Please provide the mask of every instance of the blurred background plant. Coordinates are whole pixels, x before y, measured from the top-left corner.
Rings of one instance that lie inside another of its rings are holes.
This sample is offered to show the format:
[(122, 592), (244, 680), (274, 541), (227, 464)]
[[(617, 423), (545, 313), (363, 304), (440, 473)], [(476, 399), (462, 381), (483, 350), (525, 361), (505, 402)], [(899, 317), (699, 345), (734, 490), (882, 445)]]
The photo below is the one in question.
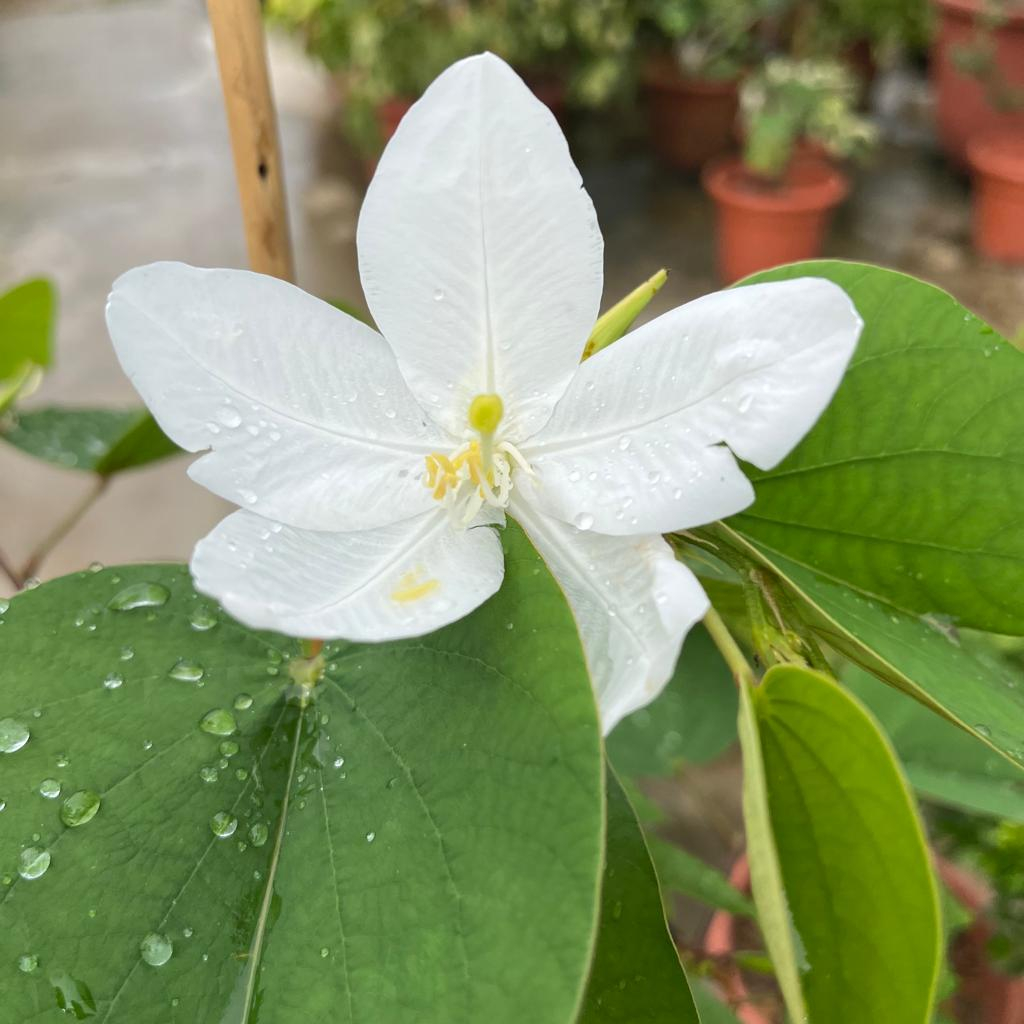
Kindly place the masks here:
[(783, 178), (801, 142), (818, 147), (831, 157), (841, 159), (865, 157), (876, 141), (876, 130), (868, 119), (856, 112), (858, 88), (854, 74), (835, 59), (798, 59), (778, 57), (769, 59), (758, 71), (745, 78), (739, 94), (743, 139), (743, 162), (749, 173), (768, 182), (777, 182)]

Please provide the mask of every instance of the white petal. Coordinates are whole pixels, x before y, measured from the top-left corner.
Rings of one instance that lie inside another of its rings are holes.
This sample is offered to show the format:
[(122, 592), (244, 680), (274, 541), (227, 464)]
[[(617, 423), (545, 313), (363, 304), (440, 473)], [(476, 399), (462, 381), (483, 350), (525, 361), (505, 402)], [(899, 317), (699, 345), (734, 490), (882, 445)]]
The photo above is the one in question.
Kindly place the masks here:
[(513, 501), (509, 512), (520, 523), (563, 590), (577, 623), (606, 734), (626, 715), (655, 699), (671, 677), (686, 633), (706, 612), (710, 604), (693, 573), (674, 558), (671, 549), (660, 536), (616, 537), (580, 531), (532, 508), (520, 493)]
[(711, 294), (672, 311), (643, 326), (583, 363), (545, 428), (521, 448), (536, 473), (537, 499), (547, 511), (568, 522), (612, 534), (662, 533), (707, 523), (737, 512), (753, 500), (753, 489), (729, 452), (766, 470), (783, 458), (809, 430), (835, 393), (863, 326), (847, 293), (827, 280), (806, 278), (783, 282), (752, 285)]
[(462, 618), (498, 590), (503, 577), (503, 557), (500, 542), (490, 526), (455, 531), (444, 513), (435, 510), (403, 523), (359, 533), (323, 533), (282, 526), (242, 510), (229, 516), (196, 546), (191, 565), (197, 589), (218, 599), (230, 614), (251, 627), (271, 629), (298, 637), (341, 638), (356, 641), (380, 641), (422, 635)]
[(159, 263), (131, 270), (116, 281), (107, 305), (107, 323), (122, 366), (166, 433), (188, 451), (213, 450), (191, 466), (189, 475), (215, 493), (270, 518), (311, 529), (346, 530), (373, 528), (423, 512), (434, 504), (421, 479), (425, 453), (453, 445), (416, 404), (385, 341), (371, 328), (291, 285), (271, 277), (235, 270), (199, 269), (176, 263)]
[(435, 81), (405, 117), (383, 155), (366, 196), (358, 227), (359, 264), (364, 291), (375, 321), (396, 352), (405, 375), (421, 404), (452, 432), (462, 432), (470, 400), (478, 393), (499, 392), (506, 406), (505, 434), (522, 438), (540, 428), (567, 384), (596, 318), (601, 297), (603, 244), (594, 210), (554, 117), (506, 64), (489, 53), (457, 62)]

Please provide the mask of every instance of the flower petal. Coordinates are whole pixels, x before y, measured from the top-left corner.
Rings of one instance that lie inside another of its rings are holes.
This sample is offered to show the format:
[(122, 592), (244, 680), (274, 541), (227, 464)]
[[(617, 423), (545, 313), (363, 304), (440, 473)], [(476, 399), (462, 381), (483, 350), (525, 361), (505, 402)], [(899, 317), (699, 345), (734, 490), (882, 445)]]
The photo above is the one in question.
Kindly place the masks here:
[(374, 319), (398, 356), (402, 370), (422, 405), (447, 429), (461, 434), (471, 398), (480, 393), (500, 393), (507, 410), (503, 433), (520, 439), (541, 428), (572, 375), (597, 315), (602, 288), (603, 245), (594, 210), (553, 115), (504, 62), (489, 53), (457, 62), (437, 79), (404, 118), (381, 159), (364, 201), (358, 228), (359, 263), (364, 291)]
[(580, 531), (531, 507), (522, 492), (514, 496), (510, 512), (525, 530), (560, 585), (575, 616), (601, 713), (602, 725), (606, 734), (626, 715), (655, 699), (672, 675), (686, 633), (705, 613), (710, 605), (694, 574), (677, 560), (661, 536), (616, 537)]
[(116, 281), (107, 305), (107, 323), (122, 366), (165, 432), (188, 451), (213, 450), (190, 466), (190, 476), (215, 493), (263, 515), (303, 528), (338, 530), (370, 529), (420, 513), (434, 504), (421, 478), (426, 453), (453, 444), (424, 414), (409, 391), (384, 340), (369, 327), (284, 281), (244, 271), (194, 268), (178, 263), (159, 263), (131, 270)]
[(546, 511), (578, 526), (616, 535), (668, 532), (710, 522), (739, 511), (753, 500), (753, 490), (730, 453), (767, 470), (783, 458), (812, 426), (836, 391), (863, 325), (847, 293), (824, 279), (805, 278), (784, 282), (751, 285), (712, 294), (678, 308), (637, 329), (582, 364), (544, 430), (520, 447), (536, 474), (537, 499)]
[(324, 533), (290, 528), (242, 510), (229, 516), (196, 546), (191, 565), (197, 589), (218, 599), (230, 614), (251, 627), (271, 629), (300, 637), (343, 638), (354, 641), (382, 641), (426, 634), (464, 616), (497, 591), (503, 578), (503, 557), (500, 542), (490, 526), (455, 531), (439, 509), (405, 522), (359, 533)]

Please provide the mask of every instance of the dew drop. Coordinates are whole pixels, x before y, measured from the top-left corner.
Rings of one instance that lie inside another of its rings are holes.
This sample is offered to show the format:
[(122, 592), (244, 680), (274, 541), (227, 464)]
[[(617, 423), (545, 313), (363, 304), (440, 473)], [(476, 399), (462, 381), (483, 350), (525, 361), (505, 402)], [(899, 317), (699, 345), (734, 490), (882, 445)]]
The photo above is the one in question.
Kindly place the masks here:
[(256, 822), (249, 827), (248, 834), (249, 840), (254, 847), (262, 847), (267, 841), (269, 837), (269, 830), (267, 825), (262, 822)]
[(375, 838), (375, 832), (371, 831), (366, 834), (365, 838), (367, 843), (372, 843)]
[(625, 451), (629, 449), (631, 445), (631, 440), (627, 435), (619, 438), (617, 444), (618, 450)]
[(87, 790), (80, 790), (67, 797), (62, 806), (60, 816), (64, 824), (69, 827), (78, 827), (92, 820), (100, 809), (101, 798), (97, 793)]
[(18, 866), (18, 873), (23, 880), (35, 880), (45, 874), (51, 864), (51, 856), (48, 850), (33, 846), (23, 849), (19, 855)]
[(140, 944), (140, 954), (143, 960), (151, 966), (158, 967), (164, 965), (171, 959), (173, 952), (173, 944), (167, 936), (152, 931), (144, 937)]
[(213, 834), (219, 838), (228, 838), (235, 834), (239, 820), (228, 812), (221, 811), (214, 814), (210, 821), (210, 827)]
[(200, 681), (204, 677), (205, 671), (201, 665), (194, 661), (187, 659), (180, 659), (168, 672), (169, 677), (178, 681), (195, 683)]
[(30, 733), (27, 727), (17, 720), (10, 718), (0, 719), (0, 753), (12, 753), (21, 749), (29, 741)]
[(580, 530), (584, 531), (588, 530), (593, 526), (594, 518), (590, 513), (584, 512), (580, 512), (574, 519), (574, 525)]
[(0, 615), (5, 614), (9, 610), (10, 604), (10, 600), (0, 598)]
[(327, 958), (329, 955), (329, 949), (326, 947), (322, 947), (320, 950), (320, 954), (321, 958)]
[(211, 608), (207, 606), (199, 606), (193, 610), (189, 617), (189, 621), (192, 629), (199, 632), (203, 632), (211, 630), (218, 624), (219, 620), (215, 611)]
[(32, 973), (39, 967), (39, 957), (34, 954), (24, 954), (18, 958), (17, 965), (20, 971), (24, 973)]
[(120, 661), (129, 661), (133, 659), (135, 655), (134, 649), (130, 646), (123, 646), (120, 651)]
[(206, 783), (213, 783), (217, 781), (219, 776), (218, 770), (212, 765), (203, 765), (199, 771), (199, 775), (202, 781)]
[(107, 607), (115, 611), (127, 611), (142, 608), (158, 607), (164, 605), (170, 597), (170, 591), (161, 584), (149, 582), (140, 582), (131, 585), (121, 590), (108, 602)]
[(2, 799), (0, 799), (0, 812), (1, 812), (6, 809), (6, 801)]
[(738, 410), (742, 415), (748, 412), (752, 406), (754, 399), (753, 394), (748, 393), (741, 397), (737, 405)]
[(124, 677), (117, 673), (110, 673), (103, 679), (103, 686), (108, 690), (115, 690), (121, 687), (124, 682)]
[(242, 418), (239, 412), (234, 408), (230, 406), (226, 406), (217, 410), (216, 417), (222, 425), (230, 429), (236, 428), (242, 423)]
[(61, 789), (61, 785), (58, 780), (51, 778), (47, 778), (42, 781), (38, 788), (39, 794), (45, 798), (50, 799), (55, 799), (60, 796)]
[(217, 708), (209, 711), (204, 715), (199, 724), (200, 729), (209, 734), (223, 737), (233, 735), (237, 730), (237, 724), (233, 714), (225, 709)]
[(440, 302), (444, 300), (445, 296), (445, 292), (441, 289), (436, 289), (433, 294), (433, 297), (436, 302)]
[(219, 748), (221, 754), (225, 757), (229, 758), (235, 756), (239, 751), (239, 744), (232, 740), (225, 740), (220, 743)]
[(333, 761), (333, 767), (337, 769), (341, 768), (344, 765), (345, 761), (344, 757), (338, 755)]
[(974, 731), (983, 738), (987, 739), (991, 737), (991, 730), (986, 724), (976, 724), (974, 727)]
[(242, 692), (235, 697), (233, 704), (234, 709), (240, 711), (248, 710), (253, 705), (253, 698), (250, 694)]

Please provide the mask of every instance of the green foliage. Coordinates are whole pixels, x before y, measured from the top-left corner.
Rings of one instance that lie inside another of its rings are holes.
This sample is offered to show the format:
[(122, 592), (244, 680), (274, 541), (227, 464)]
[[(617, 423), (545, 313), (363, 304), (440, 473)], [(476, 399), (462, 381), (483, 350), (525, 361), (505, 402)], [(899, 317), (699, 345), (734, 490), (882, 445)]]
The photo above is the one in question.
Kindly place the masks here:
[(842, 681), (875, 715), (895, 746), (908, 779), (922, 798), (949, 806), (1024, 823), (1024, 773), (977, 739), (894, 689), (883, 685), (855, 666), (849, 666), (842, 672)]
[(52, 341), (56, 302), (56, 295), (51, 283), (44, 279), (31, 279), (16, 286), (0, 296), (0, 413), (4, 412), (20, 394), (32, 389), (38, 381), (42, 370), (50, 365), (52, 357)]
[(944, 291), (897, 272), (859, 264), (817, 260), (770, 271), (750, 279), (762, 281), (819, 275), (846, 289), (866, 323), (859, 346), (834, 400), (810, 433), (780, 465), (766, 473), (750, 469), (757, 496), (754, 505), (728, 522), (739, 532), (817, 572), (910, 612), (950, 618), (957, 626), (1024, 635), (1024, 605), (1019, 598), (1024, 569), (1024, 531), (1018, 529), (1024, 489), (1024, 356)]
[[(503, 531), (507, 570), (503, 590), (470, 617), (426, 638), (380, 645), (327, 645), (325, 674), (311, 701), (289, 681), (297, 676), (295, 641), (242, 628), (195, 595), (181, 566), (139, 566), (75, 575), (26, 592), (5, 606), (0, 684), (0, 740), (5, 806), (0, 834), (0, 1002), (5, 1020), (46, 1022), (94, 1017), (105, 1024), (259, 1019), (264, 1024), (301, 1020), (532, 1021), (564, 1024), (574, 1018), (587, 973), (598, 908), (605, 797), (598, 717), (573, 622), (557, 587), (517, 527)], [(524, 629), (506, 631), (511, 608)], [(648, 915), (653, 891), (635, 906)]]
[(628, 776), (668, 775), (682, 762), (698, 763), (711, 760), (723, 752), (735, 739), (736, 689), (729, 672), (704, 628), (698, 625), (687, 637), (673, 676), (660, 696), (651, 704), (625, 718), (607, 739), (608, 754), (617, 770)]
[(930, 1020), (941, 947), (937, 896), (924, 837), (908, 789), (889, 746), (868, 714), (831, 679), (807, 669), (789, 665), (771, 668), (758, 688), (745, 689), (741, 702), (740, 733), (745, 755), (745, 804), (753, 889), (761, 924), (792, 1018), (843, 1024), (887, 1020), (923, 1024)]
[(770, 182), (781, 181), (792, 162), (798, 144), (802, 139), (820, 145), (832, 156), (841, 158), (862, 156), (875, 142), (875, 132), (870, 123), (855, 112), (858, 90), (856, 78), (836, 60), (795, 60), (781, 57), (770, 59), (759, 69), (744, 80), (740, 90), (741, 116), (744, 134), (743, 163), (749, 173)]
[(88, 471), (105, 476), (144, 465), (176, 453), (180, 450), (160, 429), (149, 413), (143, 410), (76, 409), (49, 407), (18, 414), (0, 434), (3, 439), (28, 454), (61, 467)]
[(754, 916), (754, 908), (750, 901), (735, 889), (721, 872), (679, 847), (652, 834), (649, 839), (651, 853), (663, 888), (666, 892), (673, 891), (700, 901), (716, 909), (720, 909), (739, 916)]
[(634, 19), (631, 0), (600, 0), (582, 5), (568, 0), (475, 0), (453, 3), (443, 0), (422, 0), (414, 4), (396, 0), (268, 0), (267, 16), (302, 35), (311, 54), (343, 78), (349, 128), (367, 152), (380, 147), (382, 141), (373, 108), (391, 98), (415, 99), (443, 69), (463, 57), (488, 50), (504, 58), (534, 84), (556, 80), (567, 85), (571, 95), (583, 104), (594, 105), (605, 103), (628, 75), (634, 38)]
[(635, 814), (615, 776), (609, 771), (607, 778), (607, 817), (606, 862), (601, 905), (601, 917), (594, 957), (579, 1024), (660, 1024), (670, 1020), (679, 1024), (700, 1024), (689, 988), (666, 925), (655, 872)]

